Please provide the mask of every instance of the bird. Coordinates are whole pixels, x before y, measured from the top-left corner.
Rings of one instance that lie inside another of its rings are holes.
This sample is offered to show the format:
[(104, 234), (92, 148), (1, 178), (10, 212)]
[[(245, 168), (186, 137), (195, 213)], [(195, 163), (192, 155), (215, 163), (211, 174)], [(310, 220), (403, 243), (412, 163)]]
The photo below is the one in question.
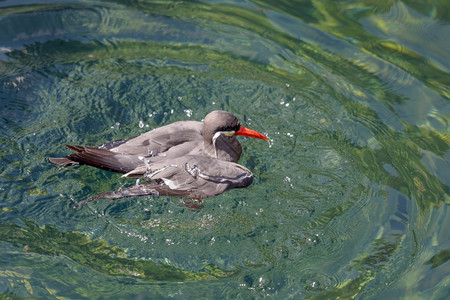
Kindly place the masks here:
[(118, 199), (129, 197), (151, 195), (160, 196), (175, 196), (196, 199), (201, 203), (201, 199), (218, 195), (230, 189), (248, 187), (253, 181), (253, 174), (249, 169), (237, 163), (242, 153), (242, 147), (236, 137), (238, 135), (269, 141), (267, 137), (260, 133), (240, 125), (238, 118), (229, 112), (221, 110), (215, 110), (206, 115), (203, 122), (195, 121), (179, 121), (152, 130), (135, 137), (106, 143), (98, 147), (71, 145), (64, 145), (75, 152), (65, 157), (59, 158), (49, 158), (50, 163), (62, 167), (77, 165), (86, 165), (123, 174), (122, 177), (137, 178), (136, 185), (114, 191), (105, 192), (88, 198), (75, 204), (74, 209), (97, 199)]

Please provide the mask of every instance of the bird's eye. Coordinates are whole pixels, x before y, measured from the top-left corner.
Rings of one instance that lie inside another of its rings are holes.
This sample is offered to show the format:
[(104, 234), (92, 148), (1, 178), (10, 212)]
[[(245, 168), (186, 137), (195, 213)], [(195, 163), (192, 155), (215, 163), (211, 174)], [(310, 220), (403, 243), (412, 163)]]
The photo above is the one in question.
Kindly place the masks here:
[(238, 124), (239, 125), (232, 126), (222, 127), (217, 130), (219, 132), (236, 132), (240, 129), (240, 125)]

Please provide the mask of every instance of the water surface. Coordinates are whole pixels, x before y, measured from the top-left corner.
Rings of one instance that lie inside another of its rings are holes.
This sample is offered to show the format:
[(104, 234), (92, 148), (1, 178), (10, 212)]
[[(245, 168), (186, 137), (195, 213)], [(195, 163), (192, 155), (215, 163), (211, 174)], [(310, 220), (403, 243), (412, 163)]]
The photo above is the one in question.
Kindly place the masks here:
[[(186, 299), (216, 298), (379, 299), (444, 299), (450, 294), (450, 243), (445, 228), (450, 228), (449, 203), (450, 170), (449, 94), (450, 30), (447, 1), (295, 1), (50, 1), (11, 1), (0, 1), (0, 246), (0, 295), (7, 297), (90, 299), (106, 298), (137, 299), (171, 298)], [(240, 138), (244, 151), (240, 163), (251, 169), (256, 177), (252, 186), (204, 200), (203, 209), (189, 210), (182, 199), (163, 197), (139, 197), (112, 202), (101, 200), (74, 211), (72, 204), (98, 193), (132, 185), (135, 181), (89, 167), (58, 168), (46, 162), (48, 157), (69, 154), (62, 144), (98, 145), (131, 136), (180, 120), (202, 120), (209, 111), (221, 108), (237, 115), (243, 125), (264, 133), (271, 139), (268, 145), (258, 140)]]

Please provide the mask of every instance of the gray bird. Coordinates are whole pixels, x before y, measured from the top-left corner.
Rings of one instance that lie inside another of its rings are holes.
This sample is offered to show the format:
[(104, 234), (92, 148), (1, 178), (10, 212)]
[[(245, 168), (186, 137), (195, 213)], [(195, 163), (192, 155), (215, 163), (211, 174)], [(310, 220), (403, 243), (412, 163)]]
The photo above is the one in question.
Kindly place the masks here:
[(180, 121), (155, 129), (133, 138), (107, 143), (99, 147), (65, 145), (75, 152), (63, 158), (49, 158), (50, 162), (58, 166), (87, 165), (106, 170), (124, 174), (123, 177), (140, 178), (141, 183), (128, 188), (99, 194), (78, 203), (73, 207), (78, 207), (88, 202), (103, 198), (116, 199), (135, 196), (156, 195), (176, 196), (197, 199), (205, 198), (217, 195), (234, 188), (243, 188), (249, 186), (253, 180), (253, 175), (251, 171), (237, 163), (242, 153), (242, 148), (235, 135), (242, 135), (269, 141), (267, 137), (253, 130), (240, 126), (238, 119), (232, 114), (225, 111), (213, 111), (206, 116), (203, 123), (195, 121)]

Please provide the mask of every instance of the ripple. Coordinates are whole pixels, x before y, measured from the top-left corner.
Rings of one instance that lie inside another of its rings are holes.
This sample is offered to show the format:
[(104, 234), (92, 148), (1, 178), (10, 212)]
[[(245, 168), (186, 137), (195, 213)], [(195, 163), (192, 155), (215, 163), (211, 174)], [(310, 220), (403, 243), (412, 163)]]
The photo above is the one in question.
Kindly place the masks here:
[[(39, 225), (48, 223), (65, 231), (77, 230), (94, 238), (98, 237), (136, 262), (140, 260), (165, 261), (183, 270), (221, 273), (208, 267), (214, 264), (224, 270), (239, 270), (237, 276), (180, 285), (176, 282), (152, 283), (134, 281), (133, 275), (105, 276), (71, 261), (66, 265), (56, 265), (53, 272), (62, 272), (74, 280), (66, 285), (73, 297), (96, 294), (76, 280), (95, 277), (104, 283), (96, 290), (118, 291), (135, 284), (129, 298), (154, 291), (154, 298), (192, 296), (217, 297), (217, 291), (228, 298), (298, 297), (320, 297), (331, 292), (374, 292), (373, 285), (385, 290), (384, 274), (391, 272), (393, 281), (403, 276), (408, 279), (415, 274), (440, 274), (422, 272), (424, 257), (432, 252), (445, 253), (445, 221), (429, 218), (428, 211), (445, 210), (445, 203), (417, 201), (407, 195), (409, 188), (439, 200), (446, 189), (433, 188), (421, 163), (430, 169), (435, 176), (446, 179), (447, 146), (441, 140), (437, 150), (431, 146), (435, 132), (442, 134), (442, 140), (449, 141), (446, 99), (429, 98), (417, 74), (433, 76), (420, 68), (443, 53), (446, 28), (432, 20), (415, 24), (414, 11), (402, 2), (389, 3), (381, 10), (366, 8), (370, 3), (361, 4), (357, 19), (349, 19), (346, 8), (337, 3), (331, 8), (316, 1), (314, 5), (294, 4), (287, 6), (277, 1), (238, 6), (203, 2), (153, 3), (148, 5), (99, 2), (91, 5), (84, 1), (83, 6), (53, 7), (34, 12), (4, 15), (0, 25), (14, 24), (4, 36), (16, 44), (0, 44), (0, 71), (7, 75), (0, 86), (2, 143), (0, 156), (1, 176), (2, 219), (17, 223), (28, 217)], [(230, 110), (253, 129), (263, 128), (272, 138), (269, 148), (250, 140), (241, 140), (244, 150), (242, 163), (255, 173), (253, 186), (205, 200), (203, 210), (190, 212), (179, 199), (161, 197), (133, 198), (115, 202), (99, 201), (77, 211), (70, 209), (71, 204), (91, 194), (133, 184), (117, 175), (83, 166), (67, 169), (50, 166), (45, 159), (52, 154), (66, 154), (63, 143), (97, 144), (139, 134), (146, 130), (180, 120), (200, 120), (212, 109)], [(1, 254), (2, 261), (11, 261), (6, 270), (13, 270), (17, 261), (26, 259), (35, 273), (43, 256), (33, 257), (13, 249)], [(68, 296), (57, 292), (49, 296), (47, 286), (54, 286), (49, 279), (36, 283), (34, 297)], [(417, 44), (413, 32), (418, 32), (420, 44), (429, 36), (434, 47)], [(406, 280), (398, 293), (407, 293), (412, 281)], [(405, 197), (393, 198), (390, 190), (403, 190)], [(403, 124), (405, 114), (412, 117), (414, 126)], [(425, 230), (416, 215), (428, 222)], [(441, 84), (441, 73), (431, 78)], [(382, 239), (401, 236), (386, 244)], [(58, 262), (65, 257), (44, 257)], [(422, 112), (425, 122), (414, 117)], [(66, 239), (56, 246), (66, 247)], [(426, 54), (433, 47), (438, 53)], [(416, 149), (419, 141), (425, 150)]]
[(427, 117), (427, 121), (423, 126), (430, 128), (431, 131), (439, 133), (442, 139), (448, 143), (450, 143), (450, 129), (449, 125), (450, 117), (442, 112), (435, 108), (433, 108), (428, 112)]
[(412, 8), (403, 2), (395, 2), (387, 13), (362, 19), (362, 22), (368, 30), (383, 39), (388, 39), (396, 44), (398, 48), (402, 50), (401, 52), (413, 59), (423, 57), (431, 61), (447, 73), (449, 69), (448, 58), (448, 54), (441, 45), (448, 44), (448, 41), (444, 41), (446, 35), (448, 35), (448, 27), (439, 23), (432, 18), (423, 14)]
[(341, 279), (335, 274), (329, 274), (323, 273), (318, 270), (307, 270), (302, 272), (306, 273), (300, 277), (300, 283), (304, 291), (315, 293), (319, 293), (341, 286)]
[(81, 8), (77, 9), (66, 9), (61, 16), (63, 28), (72, 33), (72, 34), (83, 35), (89, 34), (98, 30), (100, 25), (108, 14), (107, 15), (108, 10), (103, 8), (104, 9), (96, 8)]

